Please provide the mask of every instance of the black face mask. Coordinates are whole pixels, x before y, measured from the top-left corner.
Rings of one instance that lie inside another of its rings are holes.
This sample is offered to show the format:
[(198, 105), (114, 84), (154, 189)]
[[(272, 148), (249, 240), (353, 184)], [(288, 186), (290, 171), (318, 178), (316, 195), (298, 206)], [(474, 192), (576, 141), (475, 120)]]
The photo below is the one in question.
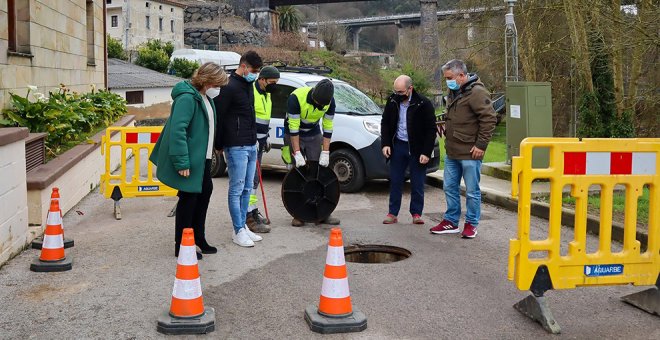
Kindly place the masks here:
[(276, 84), (267, 84), (265, 87), (265, 92), (269, 93), (273, 93), (275, 90)]
[(405, 101), (408, 97), (407, 95), (399, 94), (395, 93), (393, 97), (393, 98), (396, 102), (400, 102)]

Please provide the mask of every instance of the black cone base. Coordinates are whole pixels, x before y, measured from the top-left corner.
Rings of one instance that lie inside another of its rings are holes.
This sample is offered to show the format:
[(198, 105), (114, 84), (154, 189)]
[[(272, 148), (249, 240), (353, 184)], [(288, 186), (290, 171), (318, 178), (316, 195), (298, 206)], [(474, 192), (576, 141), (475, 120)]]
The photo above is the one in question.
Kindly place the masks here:
[[(42, 249), (43, 237), (44, 236), (39, 236), (32, 241), (31, 246), (34, 249)], [(64, 247), (65, 249), (69, 248), (74, 247), (74, 240), (66, 238), (64, 238)]]
[(353, 308), (353, 314), (349, 316), (341, 318), (337, 318), (327, 317), (319, 314), (317, 306), (311, 305), (305, 309), (305, 320), (312, 331), (323, 334), (345, 333), (352, 332), (361, 332), (367, 328), (367, 318), (363, 313)]
[(168, 311), (167, 311), (160, 316), (157, 321), (157, 331), (164, 334), (176, 335), (193, 334), (204, 334), (212, 332), (215, 330), (215, 312), (213, 308), (207, 307), (201, 316), (193, 318), (176, 318), (171, 316)]
[(48, 262), (46, 261), (42, 261), (37, 258), (30, 266), (30, 270), (36, 272), (56, 272), (67, 271), (72, 269), (72, 260), (69, 256), (64, 259), (59, 261)]

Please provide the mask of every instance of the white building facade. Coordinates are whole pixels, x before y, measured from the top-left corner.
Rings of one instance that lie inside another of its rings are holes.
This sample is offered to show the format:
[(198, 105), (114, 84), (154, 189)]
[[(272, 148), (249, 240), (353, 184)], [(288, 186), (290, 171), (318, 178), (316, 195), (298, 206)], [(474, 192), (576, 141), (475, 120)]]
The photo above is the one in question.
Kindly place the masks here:
[(175, 1), (163, 0), (105, 0), (107, 8), (106, 18), (108, 35), (122, 42), (125, 50), (136, 50), (137, 46), (150, 40), (159, 39), (164, 42), (173, 42), (175, 49), (183, 48), (184, 36), (184, 13), (185, 5)]

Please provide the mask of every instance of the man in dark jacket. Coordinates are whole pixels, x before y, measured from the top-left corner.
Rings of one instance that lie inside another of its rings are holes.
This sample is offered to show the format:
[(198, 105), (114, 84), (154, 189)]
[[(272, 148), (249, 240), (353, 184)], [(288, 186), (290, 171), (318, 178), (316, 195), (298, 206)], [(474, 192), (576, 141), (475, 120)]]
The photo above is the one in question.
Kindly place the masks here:
[(261, 57), (255, 51), (248, 51), (241, 57), (239, 67), (230, 77), (228, 85), (223, 88), (221, 94), (214, 99), (218, 114), (218, 120), (215, 144), (216, 149), (224, 151), (229, 177), (228, 204), (234, 230), (233, 243), (243, 247), (253, 247), (255, 242), (263, 239), (245, 227), (250, 194), (255, 173), (257, 154), (257, 146), (253, 83), (257, 78), (258, 73), (263, 64)]
[(462, 177), (466, 186), (466, 204), (467, 208), (464, 229), (461, 235), (465, 238), (474, 238), (477, 234), (477, 228), (480, 217), (481, 194), (479, 185), (482, 160), (496, 125), (497, 119), (490, 99), (490, 95), (477, 75), (468, 73), (465, 63), (460, 60), (451, 60), (442, 67), (445, 79), (450, 92), (448, 96), (445, 129), (445, 142), (446, 156), (444, 166), (443, 188), (445, 192), (447, 204), (447, 209), (442, 222), (429, 230), (435, 234), (450, 234), (459, 232), (458, 224), (461, 213), (460, 190), (460, 183)]
[(423, 224), (424, 188), (427, 166), (433, 151), (436, 135), (434, 107), (429, 100), (415, 91), (410, 77), (402, 74), (394, 81), (394, 92), (388, 99), (381, 121), (381, 138), (383, 155), (388, 159), (390, 168), (390, 186), (389, 211), (383, 223), (390, 224), (398, 222), (397, 216), (401, 206), (402, 191), (406, 169), (409, 168), (411, 183), (411, 194), (410, 211), (414, 224)]

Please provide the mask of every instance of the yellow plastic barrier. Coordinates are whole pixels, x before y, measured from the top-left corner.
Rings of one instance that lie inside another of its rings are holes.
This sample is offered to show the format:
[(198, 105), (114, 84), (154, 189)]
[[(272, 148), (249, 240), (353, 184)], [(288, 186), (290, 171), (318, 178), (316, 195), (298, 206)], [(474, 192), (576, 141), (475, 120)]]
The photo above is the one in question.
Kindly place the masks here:
[[(590, 139), (558, 138), (526, 138), (521, 142), (520, 156), (512, 158), (512, 196), (518, 197), (518, 227), (517, 238), (510, 240), (508, 276), (520, 290), (531, 290), (536, 298), (542, 297), (544, 292), (550, 289), (569, 289), (581, 286), (614, 285), (628, 284), (639, 285), (656, 285), (660, 277), (660, 139)], [(532, 181), (541, 179), (550, 181), (550, 209), (547, 239), (530, 239), (531, 199)], [(599, 241), (597, 251), (589, 253), (587, 247), (587, 210), (589, 189), (593, 184), (601, 187)], [(625, 219), (622, 251), (611, 252), (613, 190), (616, 185), (625, 185)], [(569, 241), (566, 255), (561, 254), (562, 191), (565, 186), (571, 186), (571, 196), (575, 198), (574, 237)], [(640, 242), (636, 239), (637, 221), (637, 203), (645, 185), (650, 188), (649, 207), (648, 240), (647, 249), (642, 251)], [(549, 149), (550, 159), (549, 168), (532, 168), (532, 153), (535, 148)], [(559, 332), (559, 326), (554, 327), (522, 310), (525, 306), (515, 305), (518, 310), (542, 323), (547, 330)], [(544, 321), (554, 323), (551, 316)], [(542, 309), (548, 306), (536, 307)]]
[[(143, 127), (111, 127), (106, 130), (106, 135), (101, 138), (101, 154), (105, 156), (105, 173), (101, 175), (100, 191), (107, 198), (112, 198), (115, 202), (115, 219), (121, 219), (121, 213), (119, 201), (122, 198), (168, 196), (173, 196), (177, 195), (177, 190), (171, 188), (154, 178), (153, 164), (147, 160), (162, 130), (161, 126), (147, 126)], [(112, 174), (111, 163), (111, 150), (119, 150), (121, 157), (121, 170), (116, 174)], [(127, 174), (127, 164), (130, 154), (134, 159), (133, 173)], [(146, 149), (146, 174), (141, 174), (142, 160), (145, 155)], [(119, 139), (115, 141), (111, 140), (112, 132), (119, 132)]]

